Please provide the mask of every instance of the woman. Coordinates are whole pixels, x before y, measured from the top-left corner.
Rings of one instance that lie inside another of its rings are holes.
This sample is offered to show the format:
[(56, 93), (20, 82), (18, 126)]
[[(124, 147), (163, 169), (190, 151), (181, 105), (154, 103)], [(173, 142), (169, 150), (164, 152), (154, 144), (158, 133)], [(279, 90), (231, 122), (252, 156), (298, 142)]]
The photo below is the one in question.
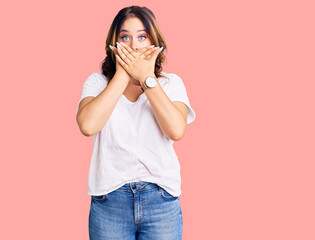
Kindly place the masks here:
[(88, 193), (91, 197), (91, 202), (89, 218), (89, 235), (91, 240), (104, 239), (161, 239), (174, 240), (181, 239), (183, 222), (179, 198), (181, 191), (180, 165), (172, 145), (174, 141), (180, 140), (184, 135), (187, 124), (195, 120), (195, 114), (190, 105), (184, 84), (179, 76), (173, 73), (162, 72), (162, 64), (165, 59), (163, 52), (166, 48), (166, 43), (157, 25), (155, 17), (147, 7), (130, 6), (119, 11), (110, 28), (106, 42), (106, 51), (107, 55), (102, 65), (102, 73), (92, 73), (84, 82), (81, 99), (78, 106), (77, 121), (81, 132), (86, 136), (93, 136), (93, 150), (88, 181)]

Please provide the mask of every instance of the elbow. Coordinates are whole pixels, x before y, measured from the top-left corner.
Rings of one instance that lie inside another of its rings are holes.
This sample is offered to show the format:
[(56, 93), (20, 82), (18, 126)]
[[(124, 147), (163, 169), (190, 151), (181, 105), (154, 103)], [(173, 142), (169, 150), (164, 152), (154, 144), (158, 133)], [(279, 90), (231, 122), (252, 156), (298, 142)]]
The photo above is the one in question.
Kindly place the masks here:
[(85, 126), (77, 115), (76, 120), (79, 127), (80, 131), (84, 136), (88, 137), (94, 135), (94, 134), (91, 130), (91, 129)]
[(83, 124), (79, 124), (79, 127), (81, 132), (84, 136), (88, 136), (86, 137), (92, 136), (98, 133), (101, 129), (96, 128), (94, 123), (87, 123)]
[(94, 134), (87, 130), (82, 128), (80, 128), (81, 133), (85, 136), (87, 137), (95, 135)]
[(172, 141), (178, 141), (182, 139), (183, 138), (185, 133), (185, 128), (183, 131), (176, 133), (175, 133), (169, 137)]
[(81, 127), (79, 124), (79, 128), (82, 134), (87, 137), (94, 135), (94, 134), (90, 129), (85, 127), (81, 125)]
[(178, 128), (173, 131), (173, 134), (172, 134), (170, 139), (174, 141), (178, 141), (182, 139), (184, 137), (187, 127), (187, 123), (185, 122), (183, 122), (182, 125), (178, 126)]
[(186, 122), (182, 127), (177, 129), (177, 131), (174, 130), (170, 137), (169, 138), (173, 141), (177, 141), (181, 140), (184, 136), (187, 126)]
[(169, 138), (173, 141), (178, 141), (183, 137), (171, 137)]

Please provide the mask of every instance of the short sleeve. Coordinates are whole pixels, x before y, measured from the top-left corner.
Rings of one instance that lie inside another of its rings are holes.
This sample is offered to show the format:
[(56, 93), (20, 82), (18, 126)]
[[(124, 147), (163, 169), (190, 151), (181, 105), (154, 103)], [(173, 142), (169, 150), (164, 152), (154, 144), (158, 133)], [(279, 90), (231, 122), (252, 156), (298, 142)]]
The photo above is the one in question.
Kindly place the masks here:
[(82, 88), (82, 91), (80, 100), (79, 100), (77, 108), (79, 108), (79, 105), (82, 99), (88, 96), (92, 96), (94, 97), (98, 96), (101, 92), (102, 91), (100, 81), (99, 83), (99, 78), (97, 77), (97, 73), (92, 73), (85, 81)]
[(166, 93), (172, 102), (173, 101), (180, 101), (184, 103), (187, 107), (187, 124), (188, 124), (194, 121), (196, 116), (196, 115), (190, 104), (185, 86), (182, 80), (178, 75), (174, 74), (172, 74), (172, 77), (169, 83), (169, 85), (166, 91)]

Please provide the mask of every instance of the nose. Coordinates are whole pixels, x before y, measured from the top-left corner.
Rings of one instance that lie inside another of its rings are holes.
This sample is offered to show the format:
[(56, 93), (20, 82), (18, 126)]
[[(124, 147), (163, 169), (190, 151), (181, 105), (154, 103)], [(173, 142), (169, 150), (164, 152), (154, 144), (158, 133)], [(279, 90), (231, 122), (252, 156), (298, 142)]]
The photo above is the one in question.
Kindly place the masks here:
[(131, 46), (131, 47), (134, 51), (138, 51), (139, 49), (139, 47), (135, 41), (132, 41)]

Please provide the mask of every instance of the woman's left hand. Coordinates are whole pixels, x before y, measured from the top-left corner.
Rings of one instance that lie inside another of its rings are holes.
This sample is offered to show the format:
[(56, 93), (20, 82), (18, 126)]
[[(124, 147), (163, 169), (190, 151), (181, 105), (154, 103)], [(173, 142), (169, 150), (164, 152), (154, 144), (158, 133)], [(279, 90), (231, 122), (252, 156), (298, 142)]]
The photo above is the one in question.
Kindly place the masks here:
[(146, 78), (150, 76), (155, 77), (154, 71), (155, 67), (156, 58), (163, 48), (156, 47), (152, 48), (150, 46), (143, 48), (136, 52), (128, 46), (122, 43), (121, 44), (117, 43), (120, 49), (118, 49), (119, 56), (116, 55), (116, 57), (122, 66), (130, 75), (132, 77), (136, 80), (142, 85)]

